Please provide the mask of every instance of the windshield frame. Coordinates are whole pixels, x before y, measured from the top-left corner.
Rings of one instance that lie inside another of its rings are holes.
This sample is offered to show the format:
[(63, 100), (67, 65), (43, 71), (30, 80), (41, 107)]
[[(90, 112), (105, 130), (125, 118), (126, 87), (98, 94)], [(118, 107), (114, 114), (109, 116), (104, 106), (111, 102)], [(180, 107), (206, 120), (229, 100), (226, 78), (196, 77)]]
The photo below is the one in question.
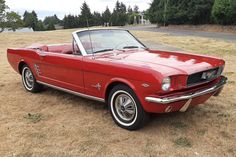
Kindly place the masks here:
[(115, 31), (116, 30), (121, 31), (125, 31), (131, 35), (134, 39), (146, 49), (148, 48), (139, 40), (131, 33), (128, 30), (116, 28), (111, 28), (107, 29), (97, 29), (87, 30), (89, 29), (80, 30), (73, 32), (72, 35), (78, 46), (82, 55), (85, 56), (95, 55), (92, 53), (88, 54), (85, 49), (78, 35), (78, 33), (92, 31), (107, 30)]

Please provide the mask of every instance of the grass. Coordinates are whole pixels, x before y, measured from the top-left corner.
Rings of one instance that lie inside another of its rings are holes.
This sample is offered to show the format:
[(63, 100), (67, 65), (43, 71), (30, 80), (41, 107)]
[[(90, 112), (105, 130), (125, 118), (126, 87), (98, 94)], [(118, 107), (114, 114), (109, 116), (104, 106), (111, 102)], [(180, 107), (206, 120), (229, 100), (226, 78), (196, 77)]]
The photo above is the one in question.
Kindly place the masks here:
[(204, 136), (207, 132), (207, 130), (205, 129), (199, 129), (201, 130), (197, 130), (197, 135)]
[[(236, 125), (236, 94), (235, 96), (236, 87), (233, 82), (236, 78), (236, 44), (232, 42), (204, 38), (187, 36), (172, 36), (162, 33), (135, 31), (131, 32), (145, 43), (149, 43), (151, 47), (158, 47), (158, 43), (179, 48), (191, 53), (204, 54), (223, 58), (226, 62), (224, 74), (229, 78), (230, 83), (226, 85), (223, 91), (219, 97), (214, 97), (202, 105), (188, 110), (186, 113), (176, 113), (153, 117), (151, 121), (146, 127), (139, 131), (133, 132), (129, 132), (118, 127), (113, 122), (108, 110), (100, 103), (84, 99), (51, 89), (47, 89), (41, 93), (33, 94), (26, 92), (22, 86), (21, 77), (12, 69), (8, 63), (6, 53), (7, 48), (14, 47), (12, 48), (24, 47), (36, 43), (51, 44), (71, 42), (71, 33), (75, 30), (63, 30), (58, 31), (27, 33), (4, 33), (0, 34), (0, 126), (0, 152), (1, 156), (60, 156), (64, 157), (77, 156), (171, 156), (192, 156), (195, 151), (201, 156), (218, 156), (223, 153), (226, 156), (235, 156), (236, 152), (236, 137), (235, 133)], [(42, 119), (47, 116), (47, 120)], [(181, 150), (182, 147), (187, 149)], [(23, 114), (25, 118), (21, 118)]]
[(171, 125), (173, 128), (180, 129), (186, 129), (187, 127), (187, 125), (182, 122), (178, 121), (176, 122), (172, 122)]
[(174, 144), (177, 146), (184, 147), (192, 147), (192, 142), (190, 141), (191, 140), (185, 137), (179, 137), (181, 138), (176, 138), (178, 139), (174, 140)]
[(28, 120), (28, 121), (32, 123), (36, 123), (42, 120), (42, 115), (38, 113), (34, 114), (29, 113), (23, 117)]

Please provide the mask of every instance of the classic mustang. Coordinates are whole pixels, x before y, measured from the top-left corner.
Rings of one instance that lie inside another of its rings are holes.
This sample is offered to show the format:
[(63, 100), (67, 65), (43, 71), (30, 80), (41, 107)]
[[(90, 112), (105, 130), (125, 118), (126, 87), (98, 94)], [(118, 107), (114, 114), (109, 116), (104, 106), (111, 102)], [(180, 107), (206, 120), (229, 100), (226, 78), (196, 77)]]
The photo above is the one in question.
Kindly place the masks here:
[(221, 75), (224, 68), (225, 63), (222, 59), (206, 56), (175, 52), (169, 52), (149, 49), (131, 34), (129, 31), (120, 29), (95, 29), (91, 30), (81, 30), (73, 33), (73, 40), (72, 44), (45, 45), (36, 45), (25, 48), (11, 49), (7, 50), (8, 61), (15, 71), (22, 75), (22, 79), (23, 85), (27, 91), (35, 93), (40, 91), (44, 85), (83, 97), (107, 103), (113, 119), (118, 126), (130, 130), (134, 130), (143, 126), (149, 117), (149, 113), (166, 113), (179, 111), (184, 112), (190, 107), (203, 103), (212, 96), (218, 96), (227, 80), (227, 78)]

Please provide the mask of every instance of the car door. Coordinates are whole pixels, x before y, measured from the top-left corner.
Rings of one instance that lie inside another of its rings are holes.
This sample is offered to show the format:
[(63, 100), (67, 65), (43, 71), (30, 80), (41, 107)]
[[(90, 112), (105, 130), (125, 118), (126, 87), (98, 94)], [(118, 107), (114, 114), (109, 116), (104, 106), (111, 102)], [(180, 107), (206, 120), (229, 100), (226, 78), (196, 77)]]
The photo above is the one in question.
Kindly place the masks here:
[(40, 81), (41, 81), (48, 84), (67, 89), (82, 93), (84, 93), (83, 72), (82, 70), (83, 56), (79, 55), (69, 54), (64, 54), (49, 52), (41, 52), (40, 55), (41, 56), (41, 60), (38, 66), (39, 72)]

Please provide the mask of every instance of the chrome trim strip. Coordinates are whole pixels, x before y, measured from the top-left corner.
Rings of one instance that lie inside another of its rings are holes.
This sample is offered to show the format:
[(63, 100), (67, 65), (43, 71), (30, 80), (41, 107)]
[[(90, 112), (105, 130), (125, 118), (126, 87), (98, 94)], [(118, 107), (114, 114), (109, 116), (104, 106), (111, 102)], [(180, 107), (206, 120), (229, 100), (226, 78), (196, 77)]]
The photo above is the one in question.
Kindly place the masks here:
[(83, 46), (82, 43), (79, 38), (77, 34), (77, 32), (73, 32), (72, 35), (77, 44), (77, 45), (79, 48), (82, 55), (85, 56), (87, 55), (86, 51)]
[(43, 82), (39, 81), (36, 82), (38, 83), (52, 88), (66, 92), (74, 95), (89, 99), (101, 102), (105, 102), (105, 100), (101, 98), (96, 97), (84, 94), (77, 92), (71, 90), (56, 86)]
[(221, 80), (215, 85), (210, 88), (195, 92), (196, 93), (193, 93), (186, 95), (175, 97), (158, 98), (152, 97), (145, 97), (145, 100), (148, 102), (150, 102), (162, 104), (167, 104), (178, 101), (191, 99), (196, 97), (211, 93), (216, 91), (224, 86), (225, 83), (226, 85), (227, 79), (227, 78), (223, 76), (222, 76)]

